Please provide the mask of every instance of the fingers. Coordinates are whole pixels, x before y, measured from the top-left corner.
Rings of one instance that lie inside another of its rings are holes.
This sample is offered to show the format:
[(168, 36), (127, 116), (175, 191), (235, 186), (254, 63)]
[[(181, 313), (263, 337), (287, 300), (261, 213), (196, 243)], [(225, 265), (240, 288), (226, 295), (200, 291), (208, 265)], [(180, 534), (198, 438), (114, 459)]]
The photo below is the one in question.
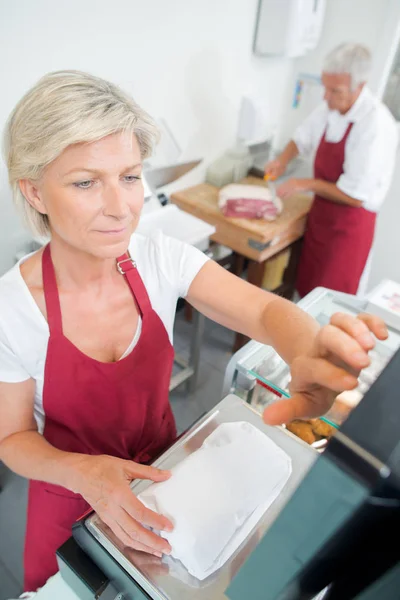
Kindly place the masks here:
[(356, 318), (344, 313), (337, 313), (332, 316), (330, 321), (332, 325), (342, 330), (356, 340), (364, 350), (368, 352), (370, 350), (375, 346), (375, 341), (370, 329), (364, 321), (363, 319)]
[(127, 547), (131, 546), (132, 542), (131, 538), (127, 534), (120, 526), (116, 521), (109, 517), (102, 517), (102, 519), (111, 531), (116, 535), (118, 539), (122, 544), (122, 545)]
[(384, 340), (388, 338), (388, 330), (383, 320), (380, 318), (374, 315), (363, 313), (358, 315), (357, 319), (363, 321), (372, 333), (380, 340)]
[(152, 555), (152, 557), (158, 557), (156, 558), (152, 558), (149, 556), (147, 561), (147, 564), (152, 564), (152, 561), (157, 564), (162, 557), (164, 555), (160, 552), (154, 551), (153, 549), (139, 542), (133, 542), (131, 541), (130, 545), (127, 547), (133, 551), (137, 551), (142, 553), (146, 553), (148, 555)]
[(114, 519), (127, 536), (129, 541), (127, 544), (128, 546), (138, 548), (138, 544), (150, 548), (152, 553), (156, 552), (165, 554), (169, 554), (171, 551), (171, 547), (168, 541), (157, 535), (153, 532), (145, 528), (121, 507), (116, 513), (116, 517)]
[(266, 408), (263, 414), (263, 419), (266, 424), (273, 425), (281, 425), (292, 421), (298, 419), (308, 418), (320, 415), (322, 411), (320, 405), (315, 404), (306, 397), (301, 394), (295, 394), (289, 399), (282, 399), (272, 404)]
[(120, 540), (127, 546), (132, 547), (148, 552), (156, 553), (157, 557), (160, 553), (170, 554), (171, 549), (168, 541), (157, 535), (144, 526), (151, 527), (159, 531), (173, 531), (173, 524), (165, 517), (156, 513), (145, 507), (143, 503), (138, 500), (126, 483), (115, 488), (109, 499), (110, 501), (104, 507), (99, 504), (96, 508), (99, 515), (106, 524), (111, 528)]
[(357, 377), (353, 374), (349, 373), (346, 369), (342, 368), (323, 358), (319, 358), (299, 357), (292, 365), (292, 375), (293, 381), (296, 381), (296, 391), (305, 389), (309, 390), (311, 385), (318, 386), (337, 393), (357, 387), (358, 383)]
[[(345, 369), (341, 368), (322, 358), (314, 358), (304, 357), (296, 360), (292, 366), (292, 375), (297, 387), (308, 392), (302, 393), (297, 391), (288, 399), (280, 400), (265, 409), (263, 419), (267, 424), (276, 425), (287, 423), (295, 419), (313, 418), (327, 412), (335, 399), (337, 393), (357, 387), (358, 383), (357, 377), (349, 373)], [(310, 389), (317, 387), (321, 390), (316, 394), (310, 393)]]
[[(285, 181), (285, 183), (277, 187), (276, 192), (279, 198), (285, 199), (288, 194), (288, 187)], [(289, 190), (289, 194), (290, 196), (290, 192)]]
[(289, 197), (295, 193), (296, 189), (296, 183), (294, 179), (290, 179), (279, 186), (276, 191), (277, 194), (279, 198), (285, 199)]
[(285, 169), (281, 162), (277, 160), (275, 160), (266, 164), (264, 171), (265, 175), (269, 175), (271, 179), (276, 179), (281, 175), (282, 175)]
[(274, 176), (276, 172), (279, 165), (278, 165), (277, 161), (271, 161), (265, 165), (264, 170), (265, 175), (267, 175)]
[[(353, 337), (335, 325), (331, 324), (322, 328), (318, 334), (316, 340), (317, 356), (325, 357), (333, 355), (355, 370), (360, 370), (366, 367), (370, 364), (370, 359), (367, 352), (370, 348), (366, 349)], [(360, 337), (366, 334), (362, 333), (361, 332)], [(370, 345), (368, 341), (366, 345)]]
[(388, 335), (387, 327), (382, 319), (374, 315), (363, 313), (358, 315), (356, 318), (344, 313), (334, 313), (330, 321), (332, 325), (340, 328), (352, 336), (367, 350), (373, 349), (375, 343), (372, 333), (377, 338), (381, 340), (387, 339)]
[[(383, 340), (387, 338), (388, 334), (387, 328), (382, 320), (374, 315), (362, 314), (356, 318), (344, 313), (336, 313), (332, 317), (329, 325), (322, 328), (318, 334), (316, 339), (314, 356), (300, 356), (291, 364), (293, 396), (289, 399), (281, 400), (266, 408), (263, 417), (265, 422), (271, 425), (287, 423), (295, 419), (301, 419), (313, 417), (326, 413), (332, 404), (337, 393), (357, 387), (358, 383), (357, 377), (361, 369), (370, 365), (370, 359), (367, 353), (375, 346), (374, 334), (376, 338)], [(282, 186), (284, 194), (287, 183)]]
[(171, 471), (167, 470), (164, 470), (149, 466), (136, 463), (132, 461), (126, 461), (126, 469), (129, 474), (133, 479), (137, 479), (150, 480), (156, 482), (160, 482), (169, 479), (171, 475)]
[(144, 506), (144, 504), (138, 500), (129, 488), (121, 499), (120, 504), (128, 514), (130, 514), (134, 519), (147, 526), (155, 529), (159, 531), (172, 531), (174, 527), (172, 523), (168, 518), (153, 511)]
[(133, 540), (120, 525), (117, 521), (110, 520), (107, 524), (108, 526), (113, 532), (117, 537), (124, 547), (131, 548), (145, 552), (153, 555), (159, 558), (163, 557), (162, 556), (162, 552), (154, 549), (154, 548), (146, 545), (137, 540)]

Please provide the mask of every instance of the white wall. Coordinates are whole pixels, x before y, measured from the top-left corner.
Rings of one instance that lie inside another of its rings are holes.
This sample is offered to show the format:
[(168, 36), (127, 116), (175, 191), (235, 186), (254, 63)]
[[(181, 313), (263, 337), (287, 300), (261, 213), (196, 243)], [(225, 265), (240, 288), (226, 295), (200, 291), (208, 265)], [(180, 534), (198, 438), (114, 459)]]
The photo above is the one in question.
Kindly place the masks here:
[[(378, 218), (371, 268), (368, 284), (369, 289), (373, 288), (383, 279), (390, 279), (400, 282), (400, 237), (399, 233), (400, 215), (400, 145), (397, 154), (395, 171), (393, 181), (384, 204)], [(400, 0), (390, 0), (386, 14), (386, 22), (380, 34), (380, 42), (376, 52), (376, 63), (381, 65), (381, 78), (378, 89), (379, 95), (383, 95), (384, 89), (400, 38)], [(400, 123), (398, 128), (400, 140)]]
[(368, 281), (368, 289), (372, 289), (383, 279), (391, 279), (400, 283), (400, 235), (399, 231), (400, 221), (400, 148), (397, 155), (396, 167), (392, 184), (386, 199), (378, 217), (375, 241), (373, 251), (371, 269)]
[[(47, 72), (60, 69), (81, 69), (109, 79), (123, 86), (154, 116), (166, 119), (183, 150), (181, 158), (213, 157), (234, 141), (241, 95), (250, 92), (264, 100), (272, 124), (280, 119), (284, 106), (283, 100), (292, 65), (290, 60), (258, 58), (251, 55), (257, 0), (112, 0), (69, 0), (65, 2), (50, 0), (13, 0), (1, 3), (0, 20), (2, 91), (0, 98), (0, 128), (22, 94), (41, 76)], [(11, 265), (16, 249), (26, 237), (13, 211), (5, 174), (2, 168), (0, 175), (0, 274)]]

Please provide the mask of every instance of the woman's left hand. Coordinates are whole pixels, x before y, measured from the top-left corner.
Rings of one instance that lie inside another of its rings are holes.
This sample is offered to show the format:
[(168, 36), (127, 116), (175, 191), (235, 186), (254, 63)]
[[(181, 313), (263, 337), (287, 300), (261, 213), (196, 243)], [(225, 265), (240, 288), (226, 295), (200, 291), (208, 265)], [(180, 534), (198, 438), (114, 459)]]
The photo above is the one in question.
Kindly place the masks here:
[(332, 316), (329, 325), (322, 328), (317, 335), (311, 351), (294, 359), (291, 365), (290, 399), (281, 400), (267, 407), (263, 416), (265, 422), (272, 425), (287, 423), (295, 419), (313, 418), (325, 414), (332, 405), (337, 394), (346, 390), (354, 389), (358, 384), (358, 377), (361, 370), (370, 364), (368, 353), (376, 344), (373, 335), (380, 340), (388, 338), (388, 331), (383, 321), (378, 317), (367, 314), (361, 314), (356, 318), (344, 313), (337, 313)]

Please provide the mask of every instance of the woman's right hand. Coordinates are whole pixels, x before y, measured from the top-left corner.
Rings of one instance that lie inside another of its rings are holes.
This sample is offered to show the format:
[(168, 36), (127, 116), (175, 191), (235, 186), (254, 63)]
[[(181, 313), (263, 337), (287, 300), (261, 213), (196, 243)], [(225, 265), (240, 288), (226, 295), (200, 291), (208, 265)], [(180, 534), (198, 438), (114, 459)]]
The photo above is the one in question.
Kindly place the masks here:
[(271, 161), (266, 164), (264, 169), (264, 173), (274, 180), (279, 178), (285, 173), (287, 165), (281, 160), (278, 158)]
[(167, 480), (170, 476), (170, 472), (130, 461), (104, 455), (97, 456), (81, 455), (74, 465), (74, 480), (73, 491), (81, 494), (104, 522), (113, 532), (125, 546), (149, 553), (159, 557), (170, 553), (171, 547), (167, 541), (144, 527), (148, 526), (158, 530), (172, 531), (173, 525), (167, 518), (148, 509), (137, 499), (130, 488), (130, 482), (134, 479), (143, 479), (158, 482)]

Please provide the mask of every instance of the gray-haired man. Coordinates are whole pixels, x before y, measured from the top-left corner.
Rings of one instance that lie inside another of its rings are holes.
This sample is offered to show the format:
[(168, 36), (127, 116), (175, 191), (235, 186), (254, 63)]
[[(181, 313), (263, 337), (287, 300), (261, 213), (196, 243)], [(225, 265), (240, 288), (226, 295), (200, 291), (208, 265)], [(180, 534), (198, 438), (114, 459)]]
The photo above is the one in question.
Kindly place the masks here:
[(302, 297), (318, 285), (355, 295), (369, 255), (374, 235), (376, 216), (390, 185), (393, 174), (398, 137), (396, 123), (389, 111), (372, 93), (365, 84), (370, 70), (371, 58), (368, 49), (358, 44), (341, 44), (325, 58), (321, 79), (325, 90), (324, 100), (297, 129), (292, 139), (278, 158), (266, 165), (265, 172), (276, 178), (284, 173), (289, 162), (297, 155), (314, 155), (314, 179), (290, 179), (278, 187), (277, 193), (283, 199), (298, 191), (312, 191), (316, 196), (309, 216), (297, 281), (297, 289)]

